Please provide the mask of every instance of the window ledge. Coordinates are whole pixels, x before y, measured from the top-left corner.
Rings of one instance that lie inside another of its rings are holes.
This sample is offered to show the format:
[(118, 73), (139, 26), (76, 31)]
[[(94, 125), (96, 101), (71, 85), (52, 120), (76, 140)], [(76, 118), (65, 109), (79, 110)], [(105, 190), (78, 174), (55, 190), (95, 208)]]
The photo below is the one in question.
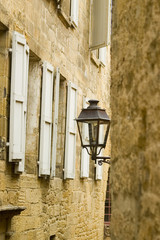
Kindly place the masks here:
[(98, 68), (101, 64), (100, 60), (97, 58), (93, 52), (91, 52), (91, 59), (93, 62), (97, 67)]
[(21, 206), (5, 205), (4, 206), (0, 206), (0, 218), (11, 218), (16, 215), (18, 215), (27, 208), (23, 206)]
[(72, 24), (69, 17), (65, 14), (63, 10), (62, 10), (60, 5), (57, 6), (58, 15), (61, 20), (63, 23), (67, 28), (72, 26)]

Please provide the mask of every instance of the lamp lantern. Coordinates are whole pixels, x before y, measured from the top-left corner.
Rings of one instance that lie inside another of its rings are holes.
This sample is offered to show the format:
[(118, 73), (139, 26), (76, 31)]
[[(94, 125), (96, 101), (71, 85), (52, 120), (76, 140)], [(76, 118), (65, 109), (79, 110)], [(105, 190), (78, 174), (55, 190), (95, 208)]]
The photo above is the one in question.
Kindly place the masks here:
[[(79, 133), (80, 137), (81, 143), (82, 148), (86, 148), (87, 151), (89, 155), (91, 155), (92, 160), (98, 160), (99, 165), (101, 165), (103, 161), (104, 162), (109, 163), (109, 161), (105, 159), (110, 159), (110, 157), (106, 157), (100, 156), (101, 151), (104, 147), (105, 148), (109, 132), (110, 125), (110, 121), (109, 117), (104, 109), (101, 108), (97, 105), (99, 101), (97, 100), (88, 100), (89, 104), (90, 104), (87, 108), (83, 108), (77, 119), (76, 118)], [(84, 131), (81, 129), (85, 129), (85, 133), (84, 135)]]

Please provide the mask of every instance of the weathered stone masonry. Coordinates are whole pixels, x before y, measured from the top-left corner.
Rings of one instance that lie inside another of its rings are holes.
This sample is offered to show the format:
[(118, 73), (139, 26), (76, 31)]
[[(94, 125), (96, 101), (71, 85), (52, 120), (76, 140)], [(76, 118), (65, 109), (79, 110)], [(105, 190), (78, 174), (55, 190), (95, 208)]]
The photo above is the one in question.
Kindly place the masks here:
[[(47, 0), (22, 0), (16, 1), (10, 0), (0, 1), (0, 207), (11, 205), (27, 208), (21, 214), (13, 217), (9, 229), (8, 238), (12, 240), (26, 240), (63, 239), (74, 240), (78, 239), (99, 240), (103, 239), (104, 221), (104, 204), (108, 166), (103, 166), (103, 179), (95, 182), (94, 175), (90, 178), (86, 179), (80, 179), (80, 158), (81, 152), (80, 141), (77, 135), (75, 180), (63, 180), (62, 165), (61, 166), (61, 173), (57, 172), (57, 177), (44, 179), (38, 177), (39, 140), (41, 111), (42, 65), (43, 61), (49, 62), (54, 68), (59, 67), (61, 76), (61, 90), (59, 106), (63, 105), (63, 98), (66, 91), (66, 85), (69, 80), (78, 86), (77, 113), (79, 113), (82, 107), (83, 96), (90, 98), (96, 98), (100, 100), (100, 106), (105, 108), (110, 116), (110, 98), (109, 94), (110, 80), (110, 46), (107, 47), (107, 63), (105, 68), (100, 64), (96, 65), (91, 58), (91, 53), (89, 50), (89, 25), (90, 5), (88, 0), (79, 1), (79, 24), (77, 28), (66, 26), (57, 13), (56, 5), (55, 1)], [(14, 30), (24, 35), (30, 48), (29, 65), (26, 139), (25, 170), (22, 174), (18, 175), (14, 173), (14, 164), (8, 162), (8, 148), (6, 144), (9, 140), (9, 119), (10, 97), (11, 75), (11, 54), (9, 50), (12, 46), (12, 34)], [(64, 154), (64, 139), (63, 135), (65, 132), (59, 120), (58, 150), (57, 155), (62, 159)], [(0, 220), (0, 237), (4, 239), (7, 221), (4, 218)], [(59, 110), (59, 119), (65, 122), (65, 117), (64, 112)], [(107, 153), (109, 155), (110, 144), (109, 142)]]
[(148, 0), (143, 2), (138, 0), (128, 1), (114, 0), (112, 12), (112, 52), (111, 56), (112, 66), (111, 96), (112, 124), (111, 140), (112, 144), (112, 165), (111, 169), (112, 189), (112, 224), (111, 239), (116, 240), (156, 240), (160, 239), (160, 192), (159, 184), (160, 180), (160, 163), (159, 156), (160, 150), (159, 146), (160, 140), (160, 120), (159, 122), (160, 114), (159, 108), (160, 98), (160, 76), (159, 72), (160, 66), (160, 38), (159, 34), (160, 30), (160, 2)]

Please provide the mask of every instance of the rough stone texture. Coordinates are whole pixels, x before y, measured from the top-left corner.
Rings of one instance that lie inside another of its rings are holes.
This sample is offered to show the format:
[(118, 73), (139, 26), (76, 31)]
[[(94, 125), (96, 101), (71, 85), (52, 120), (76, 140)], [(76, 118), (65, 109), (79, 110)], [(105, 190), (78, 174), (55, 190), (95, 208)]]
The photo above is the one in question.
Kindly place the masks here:
[(160, 16), (160, 1), (152, 0), (147, 0), (143, 1), (135, 0), (131, 1), (113, 0), (112, 31), (112, 50), (111, 57), (112, 61), (111, 88), (112, 131), (111, 133), (112, 151), (112, 165), (111, 169), (112, 193), (112, 223), (111, 240), (156, 240), (160, 239), (160, 190), (159, 186), (160, 178), (160, 161), (159, 157), (160, 153), (160, 104)]
[[(62, 174), (53, 179), (44, 179), (38, 177), (38, 165), (37, 165), (39, 149), (39, 131), (41, 92), (41, 70), (42, 62), (45, 60), (54, 66), (60, 68), (60, 72), (66, 82), (71, 81), (78, 86), (78, 106), (77, 113), (79, 113), (82, 107), (83, 95), (90, 99), (95, 98), (100, 100), (100, 106), (106, 108), (109, 115), (110, 116), (110, 47), (107, 47), (107, 66), (103, 67), (99, 65), (95, 65), (91, 59), (91, 53), (89, 50), (89, 14), (90, 8), (88, 0), (79, 1), (79, 24), (78, 28), (66, 27), (58, 16), (55, 1), (51, 0), (0, 0), (0, 205), (26, 206), (26, 210), (18, 216), (13, 217), (11, 224), (12, 235), (10, 240), (48, 240), (52, 236), (56, 235), (56, 240), (62, 239), (69, 240), (102, 240), (104, 231), (104, 204), (106, 188), (108, 166), (104, 166), (103, 177), (103, 181), (96, 181), (92, 178), (82, 180), (80, 177), (80, 158), (81, 150), (79, 137), (77, 136), (76, 176), (74, 180), (63, 180)], [(20, 175), (14, 174), (14, 165), (8, 162), (8, 149), (5, 143), (9, 141), (9, 116), (10, 84), (10, 68), (11, 56), (7, 50), (11, 47), (13, 30), (17, 31), (25, 36), (30, 48), (30, 55), (27, 115), (25, 172)], [(65, 131), (61, 127), (61, 122), (58, 130), (59, 136), (58, 155), (64, 157), (64, 135)], [(0, 222), (0, 230), (4, 239), (5, 223)], [(65, 116), (60, 111), (60, 115), (65, 122)], [(106, 154), (109, 154), (110, 143)], [(62, 97), (60, 104), (62, 104), (64, 95)]]

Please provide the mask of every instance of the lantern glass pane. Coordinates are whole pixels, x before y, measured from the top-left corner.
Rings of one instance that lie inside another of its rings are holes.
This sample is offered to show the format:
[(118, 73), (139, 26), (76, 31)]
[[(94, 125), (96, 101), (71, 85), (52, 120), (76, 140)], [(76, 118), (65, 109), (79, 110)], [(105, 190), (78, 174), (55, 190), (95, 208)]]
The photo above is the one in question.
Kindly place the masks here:
[(101, 122), (99, 126), (99, 138), (98, 145), (103, 145), (101, 144), (105, 145), (106, 143), (106, 134), (108, 127), (108, 123), (106, 122)]
[(88, 127), (88, 123), (82, 122), (78, 122), (80, 132), (82, 143), (82, 145), (89, 145), (89, 134)]
[(98, 122), (97, 121), (93, 121), (93, 122), (88, 123), (89, 139), (91, 146), (95, 146), (98, 142), (97, 141), (98, 127)]

